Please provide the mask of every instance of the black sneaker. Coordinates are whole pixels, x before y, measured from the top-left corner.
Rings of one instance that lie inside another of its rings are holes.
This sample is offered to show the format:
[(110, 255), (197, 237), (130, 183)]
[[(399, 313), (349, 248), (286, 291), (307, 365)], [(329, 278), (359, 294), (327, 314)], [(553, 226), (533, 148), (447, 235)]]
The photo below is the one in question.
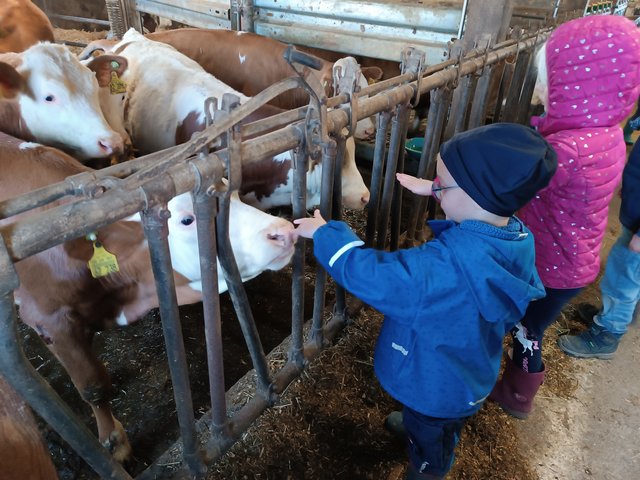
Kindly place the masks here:
[(392, 411), (386, 418), (384, 424), (385, 429), (391, 433), (397, 438), (405, 442), (406, 436), (406, 431), (403, 424), (403, 417), (401, 411)]
[(573, 356), (581, 358), (588, 358), (611, 359), (618, 347), (620, 338), (596, 324), (593, 324), (589, 329), (578, 335), (568, 335), (560, 336), (557, 341), (560, 348), (566, 353)]
[(600, 309), (594, 305), (589, 303), (579, 303), (575, 308), (577, 315), (578, 319), (584, 324), (588, 326), (592, 326), (594, 316), (600, 313)]

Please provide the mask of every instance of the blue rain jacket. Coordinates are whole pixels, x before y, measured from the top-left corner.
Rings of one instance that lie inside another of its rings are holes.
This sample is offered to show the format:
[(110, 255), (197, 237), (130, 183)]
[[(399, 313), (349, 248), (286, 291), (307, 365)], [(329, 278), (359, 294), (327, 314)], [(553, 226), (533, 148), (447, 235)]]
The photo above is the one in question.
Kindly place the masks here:
[(544, 297), (544, 288), (536, 271), (533, 235), (518, 218), (512, 216), (508, 225), (502, 229), (479, 221), (465, 221), (459, 224), (444, 220), (428, 222), (436, 238), (418, 247), (391, 252), (362, 248), (363, 242), (342, 222), (332, 221), (317, 230), (313, 237), (315, 256), (338, 284), (385, 315), (375, 351), (374, 368), (381, 385), (393, 397), (403, 404), (425, 415), (441, 418), (467, 417), (478, 410), (496, 382), (501, 358), (503, 337), (522, 317), (530, 301)]

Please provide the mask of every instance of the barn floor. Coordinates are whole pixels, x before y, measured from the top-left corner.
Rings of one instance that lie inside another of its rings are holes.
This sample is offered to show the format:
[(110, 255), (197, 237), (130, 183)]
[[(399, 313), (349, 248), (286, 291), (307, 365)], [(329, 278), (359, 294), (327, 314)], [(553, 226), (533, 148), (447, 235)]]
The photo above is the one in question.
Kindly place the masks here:
[[(636, 379), (640, 357), (640, 330), (636, 322), (612, 361), (576, 360), (563, 355), (555, 346), (555, 337), (568, 329), (579, 328), (570, 306), (550, 329), (544, 348), (548, 377), (537, 398), (537, 409), (527, 421), (516, 421), (489, 403), (467, 424), (457, 453), (458, 459), (448, 479), (507, 480), (595, 479), (614, 480), (637, 478), (640, 473), (640, 454), (636, 445), (640, 426), (640, 385)], [(394, 480), (404, 478), (405, 452), (381, 426), (387, 413), (398, 406), (379, 386), (372, 371), (372, 353), (382, 316), (365, 308), (333, 346), (323, 353), (283, 395), (279, 404), (265, 413), (222, 459), (210, 466), (207, 480)], [(135, 476), (176, 440), (177, 428), (159, 316), (154, 312), (133, 326), (99, 334), (95, 345), (113, 376), (115, 391), (114, 410), (129, 432), (135, 456), (128, 468)], [(290, 303), (289, 274), (268, 272), (246, 284), (265, 350), (270, 351), (289, 333)], [(207, 409), (207, 385), (199, 306), (181, 308), (197, 416)], [(25, 326), (26, 351), (34, 364), (86, 423), (93, 426), (88, 407), (81, 401), (66, 375)], [(226, 382), (228, 388), (248, 370), (250, 361), (227, 294), (223, 299)], [(61, 480), (99, 478), (53, 431), (42, 426)], [(618, 231), (616, 200), (612, 206), (605, 247), (607, 252)], [(597, 288), (591, 287), (578, 300), (599, 303)], [(313, 297), (312, 282), (308, 282), (307, 299)], [(361, 222), (361, 218), (348, 216), (349, 223)]]

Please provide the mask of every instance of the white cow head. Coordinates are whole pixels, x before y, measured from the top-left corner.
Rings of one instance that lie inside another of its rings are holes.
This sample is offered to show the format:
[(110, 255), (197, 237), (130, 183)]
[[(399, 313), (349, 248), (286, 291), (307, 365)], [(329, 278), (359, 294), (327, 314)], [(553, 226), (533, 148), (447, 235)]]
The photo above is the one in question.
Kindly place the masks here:
[[(369, 139), (374, 135), (376, 130), (375, 123), (377, 119), (377, 114), (370, 117), (364, 118), (358, 121), (356, 125), (356, 130), (353, 136), (357, 139)], [(347, 62), (352, 62), (357, 63), (353, 57), (345, 57), (337, 60), (333, 65), (334, 76), (345, 72)], [(367, 87), (369, 84), (367, 79), (363, 73), (361, 73), (358, 79), (358, 85), (361, 90)], [(380, 69), (377, 68), (375, 80), (381, 78), (382, 74)], [(365, 95), (361, 98), (367, 98)]]
[(80, 159), (108, 157), (123, 150), (123, 138), (109, 127), (101, 111), (98, 96), (98, 88), (109, 84), (108, 64), (103, 61), (89, 62), (87, 69), (64, 46), (44, 43), (35, 45), (20, 54), (8, 54), (0, 57), (0, 84), (4, 84), (0, 95), (17, 102), (23, 125), (38, 142), (62, 148)]
[[(229, 234), (234, 255), (243, 281), (253, 278), (266, 270), (278, 270), (290, 263), (294, 250), (294, 243), (291, 237), (294, 228), (293, 224), (282, 218), (270, 215), (240, 201), (235, 191), (231, 200)], [(196, 228), (196, 220), (191, 195), (186, 193), (173, 198), (168, 205), (171, 215), (169, 222), (169, 243), (173, 268), (193, 282), (190, 287), (202, 291), (199, 257)], [(218, 262), (219, 293), (225, 292), (228, 288)]]

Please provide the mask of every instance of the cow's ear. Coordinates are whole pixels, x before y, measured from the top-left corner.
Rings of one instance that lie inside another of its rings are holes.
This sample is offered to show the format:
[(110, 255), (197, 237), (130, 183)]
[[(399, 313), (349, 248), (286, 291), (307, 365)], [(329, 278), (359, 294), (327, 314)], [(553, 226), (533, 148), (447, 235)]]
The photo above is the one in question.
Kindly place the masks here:
[(383, 71), (380, 67), (374, 66), (370, 66), (366, 67), (361, 67), (361, 71), (362, 75), (366, 78), (369, 83), (376, 82), (382, 79), (383, 75)]
[(14, 98), (23, 90), (24, 80), (21, 74), (12, 66), (4, 62), (0, 62), (0, 99), (10, 99)]
[(104, 87), (109, 86), (112, 76), (112, 72), (115, 72), (118, 77), (122, 75), (126, 70), (128, 66), (128, 62), (124, 57), (109, 54), (105, 54), (93, 58), (85, 65), (90, 69), (95, 72), (98, 83), (100, 87)]

